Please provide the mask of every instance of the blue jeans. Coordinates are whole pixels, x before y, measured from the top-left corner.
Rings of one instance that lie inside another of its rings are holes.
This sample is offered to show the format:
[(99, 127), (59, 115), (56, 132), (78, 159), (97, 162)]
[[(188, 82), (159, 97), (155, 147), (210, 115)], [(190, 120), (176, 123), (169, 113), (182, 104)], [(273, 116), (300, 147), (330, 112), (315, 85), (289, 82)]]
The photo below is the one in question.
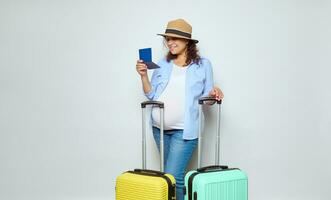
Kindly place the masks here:
[[(183, 130), (168, 130), (164, 132), (164, 168), (165, 172), (171, 174), (175, 177), (176, 181), (176, 200), (183, 200), (184, 198), (183, 190), (184, 186), (184, 179), (185, 173), (187, 166), (198, 143), (198, 139), (190, 140), (183, 140)], [(153, 127), (153, 134), (156, 144), (160, 152), (160, 131), (157, 127)]]

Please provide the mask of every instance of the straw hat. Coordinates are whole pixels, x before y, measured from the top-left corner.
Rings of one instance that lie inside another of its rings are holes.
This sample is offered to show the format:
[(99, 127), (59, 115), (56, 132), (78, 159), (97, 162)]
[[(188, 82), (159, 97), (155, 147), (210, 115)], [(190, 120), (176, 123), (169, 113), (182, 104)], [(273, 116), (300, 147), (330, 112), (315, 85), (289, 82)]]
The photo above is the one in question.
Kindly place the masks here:
[(200, 42), (199, 41), (195, 39), (192, 39), (192, 27), (189, 23), (182, 19), (175, 19), (177, 20), (170, 21), (168, 22), (167, 27), (164, 34), (156, 34), (164, 37), (167, 36), (171, 37), (182, 38), (194, 41), (196, 43)]

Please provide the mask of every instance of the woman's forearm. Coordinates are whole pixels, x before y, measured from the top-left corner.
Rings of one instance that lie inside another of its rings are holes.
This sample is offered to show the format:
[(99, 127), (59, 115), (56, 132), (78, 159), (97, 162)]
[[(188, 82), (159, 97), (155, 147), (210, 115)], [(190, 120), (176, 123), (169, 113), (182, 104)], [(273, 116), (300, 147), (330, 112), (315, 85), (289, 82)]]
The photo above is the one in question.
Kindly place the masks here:
[(151, 90), (151, 86), (150, 82), (148, 78), (148, 76), (141, 76), (142, 83), (144, 92), (147, 93), (149, 93)]

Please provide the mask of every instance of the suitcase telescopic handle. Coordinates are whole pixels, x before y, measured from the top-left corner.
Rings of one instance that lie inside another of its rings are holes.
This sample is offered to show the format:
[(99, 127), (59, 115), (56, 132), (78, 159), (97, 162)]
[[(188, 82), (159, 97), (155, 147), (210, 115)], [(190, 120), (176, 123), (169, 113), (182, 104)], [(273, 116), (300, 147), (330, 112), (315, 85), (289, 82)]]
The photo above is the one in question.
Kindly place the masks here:
[(163, 140), (164, 132), (164, 103), (159, 101), (145, 101), (141, 103), (142, 113), (142, 169), (146, 169), (146, 134), (148, 126), (147, 128), (146, 124), (146, 112), (145, 114), (146, 107), (147, 105), (156, 106), (160, 108), (160, 171), (163, 172), (164, 172), (164, 138)]
[(158, 106), (160, 108), (164, 108), (164, 103), (159, 101), (145, 101), (141, 103), (141, 108), (145, 108), (147, 105), (151, 105)]
[[(206, 104), (207, 105), (212, 105), (216, 102), (218, 106), (217, 119), (216, 137), (215, 148), (215, 165), (220, 165), (220, 160), (219, 156), (220, 152), (220, 130), (221, 110), (221, 106), (222, 100), (217, 100), (216, 98), (212, 97), (203, 97), (198, 100), (199, 104), (199, 126), (198, 153), (198, 168), (201, 168), (201, 156), (202, 136), (202, 105)], [(210, 101), (213, 104), (209, 104)]]
[(207, 102), (211, 102), (215, 103), (216, 101), (217, 104), (221, 104), (222, 102), (222, 100), (217, 100), (213, 97), (203, 97), (198, 100), (198, 101), (200, 105), (201, 105)]

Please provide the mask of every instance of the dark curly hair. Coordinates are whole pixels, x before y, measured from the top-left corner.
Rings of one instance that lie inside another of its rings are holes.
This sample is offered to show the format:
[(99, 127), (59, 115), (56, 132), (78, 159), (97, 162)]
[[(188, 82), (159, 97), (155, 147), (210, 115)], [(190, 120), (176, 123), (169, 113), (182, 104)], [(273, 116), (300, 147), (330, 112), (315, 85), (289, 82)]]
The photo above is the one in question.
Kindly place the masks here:
[[(192, 40), (188, 40), (186, 55), (187, 57), (186, 56), (185, 66), (189, 65), (192, 62), (198, 64), (199, 64), (201, 58), (199, 54), (199, 51), (197, 47), (196, 42)], [(169, 51), (166, 57), (167, 62), (171, 62), (170, 61), (177, 58), (177, 55), (174, 55)]]

